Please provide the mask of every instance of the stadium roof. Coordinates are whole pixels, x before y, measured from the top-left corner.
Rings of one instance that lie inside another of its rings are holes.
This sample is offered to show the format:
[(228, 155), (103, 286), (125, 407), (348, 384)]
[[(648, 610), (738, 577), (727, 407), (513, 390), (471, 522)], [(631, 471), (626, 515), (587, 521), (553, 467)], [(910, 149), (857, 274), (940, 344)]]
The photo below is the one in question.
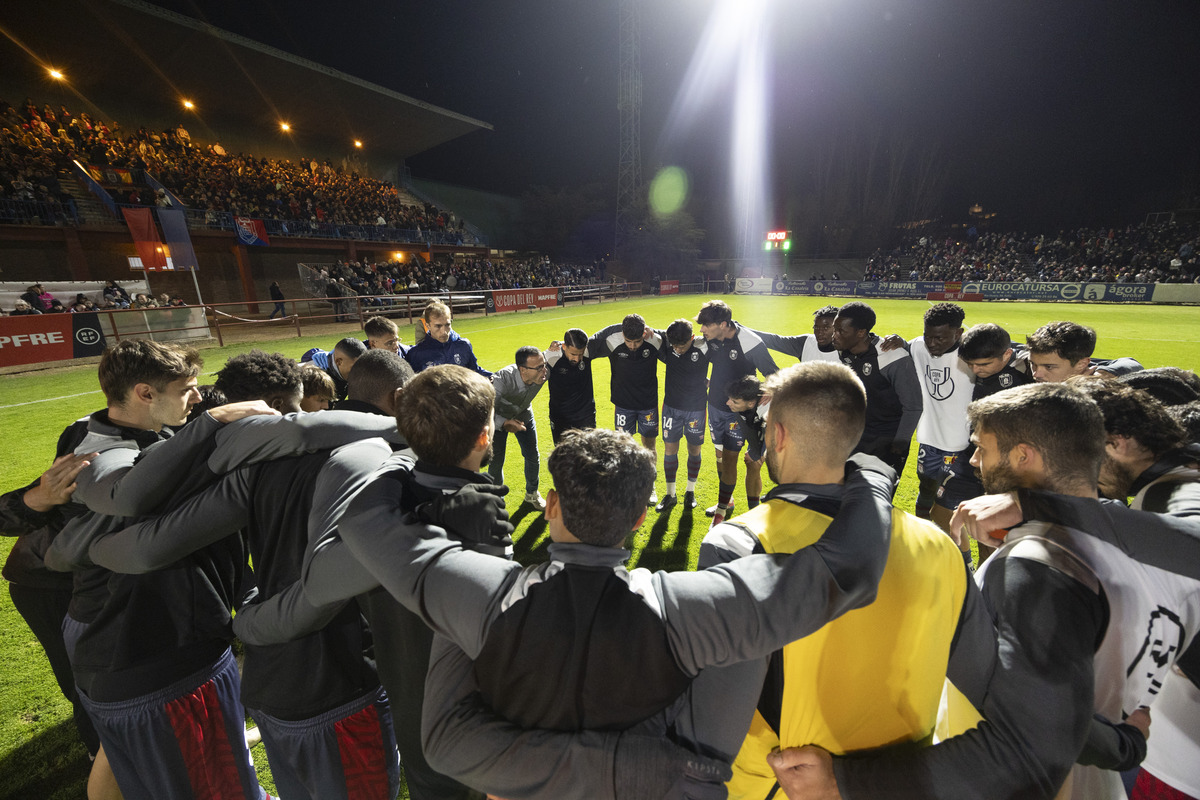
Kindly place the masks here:
[[(11, 81), (10, 90), (45, 83), (46, 91), (29, 94), (39, 103), (59, 97), (72, 110), (80, 109), (75, 95), (97, 106), (116, 102), (124, 109), (139, 107), (174, 116), (194, 130), (196, 121), (187, 117), (180, 104), (185, 97), (195, 102), (202, 121), (211, 127), (216, 121), (277, 133), (281, 121), (287, 121), (301, 142), (312, 141), (327, 146), (361, 140), (374, 155), (387, 154), (403, 159), (473, 131), (493, 129), (490, 124), (429, 104), (379, 85), (215, 27), (204, 22), (135, 0), (38, 0), (34, 2), (5, 2), (0, 13), (0, 42), (0, 58), (10, 78), (0, 80), (0, 90)], [(66, 74), (69, 92), (54, 91), (46, 76), (47, 67), (57, 67)], [(5, 97), (14, 106), (23, 97)]]

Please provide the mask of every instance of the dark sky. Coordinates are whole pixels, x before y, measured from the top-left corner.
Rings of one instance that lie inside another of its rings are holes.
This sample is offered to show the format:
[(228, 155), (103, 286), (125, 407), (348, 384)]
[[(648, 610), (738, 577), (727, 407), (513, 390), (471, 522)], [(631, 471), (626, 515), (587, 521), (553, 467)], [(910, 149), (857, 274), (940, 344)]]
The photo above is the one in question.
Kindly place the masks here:
[[(812, 151), (848, 135), (881, 132), (935, 145), (948, 174), (946, 217), (960, 219), (975, 201), (1017, 224), (1043, 229), (1058, 224), (1138, 221), (1146, 212), (1174, 208), (1185, 186), (1200, 186), (1200, 3), (1195, 0), (994, 0), (775, 0), (772, 6), (772, 126), (777, 196), (800, 191)], [(616, 102), (618, 35), (616, 0), (523, 0), (343, 3), (307, 0), (152, 0), (152, 2), (494, 125), (496, 131), (475, 133), (409, 160), (416, 175), (517, 195), (529, 184), (568, 185), (599, 183), (615, 197), (618, 125)], [(696, 128), (675, 142), (660, 142), (665, 119), (716, 0), (651, 0), (643, 3), (642, 54), (644, 89), (642, 152), (647, 179), (659, 164), (680, 163), (692, 173), (698, 209), (724, 194), (731, 108), (729, 86), (718, 85)]]

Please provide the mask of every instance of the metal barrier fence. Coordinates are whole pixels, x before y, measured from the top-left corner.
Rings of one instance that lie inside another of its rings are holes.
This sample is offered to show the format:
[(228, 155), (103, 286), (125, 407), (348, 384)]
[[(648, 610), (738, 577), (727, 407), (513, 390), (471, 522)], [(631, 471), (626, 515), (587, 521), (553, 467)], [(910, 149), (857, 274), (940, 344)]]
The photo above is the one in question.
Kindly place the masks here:
[(42, 201), (3, 199), (0, 203), (0, 224), (59, 226), (78, 226), (80, 223), (74, 199), (69, 200), (65, 203), (54, 201)]
[[(360, 328), (371, 316), (382, 316), (414, 324), (430, 301), (439, 300), (450, 307), (452, 315), (496, 312), (502, 310), (525, 310), (526, 306), (508, 309), (491, 307), (492, 295), (506, 290), (481, 291), (415, 293), (337, 298), (307, 298), (272, 301), (213, 303), (191, 306), (99, 311), (103, 332), (113, 341), (134, 337), (145, 337), (157, 341), (175, 341), (200, 338), (216, 338), (222, 347), (228, 334), (253, 328), (293, 328), (297, 337), (303, 336), (305, 326), (355, 322)], [(641, 294), (641, 283), (625, 283), (554, 288), (562, 293), (563, 305), (624, 299)]]

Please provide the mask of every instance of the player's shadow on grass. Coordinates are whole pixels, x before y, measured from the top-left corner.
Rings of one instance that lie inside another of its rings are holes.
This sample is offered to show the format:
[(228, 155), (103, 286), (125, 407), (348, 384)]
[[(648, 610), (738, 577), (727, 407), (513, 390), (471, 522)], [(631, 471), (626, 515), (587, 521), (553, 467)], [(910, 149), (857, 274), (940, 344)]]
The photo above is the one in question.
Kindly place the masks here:
[(520, 534), (520, 538), (514, 541), (514, 559), (524, 565), (544, 562), (548, 560), (549, 537), (545, 535), (547, 531), (547, 523), (542, 513), (529, 504), (523, 504), (510, 520), (516, 530), (520, 530), (528, 518), (534, 517)]
[(27, 740), (0, 758), (0, 798), (46, 798), (52, 800), (85, 797), (87, 777), (91, 767), (86, 750), (80, 741), (73, 722), (66, 720), (42, 730), (31, 739)]
[[(688, 568), (689, 552), (689, 544), (693, 532), (699, 524), (696, 520), (695, 510), (685, 510), (681, 512), (677, 505), (670, 513), (659, 514), (651, 528), (649, 538), (638, 559), (637, 566), (653, 570), (679, 571)], [(672, 520), (675, 514), (679, 514), (675, 537), (668, 542), (667, 535), (672, 526)], [(649, 513), (654, 514), (653, 508)]]

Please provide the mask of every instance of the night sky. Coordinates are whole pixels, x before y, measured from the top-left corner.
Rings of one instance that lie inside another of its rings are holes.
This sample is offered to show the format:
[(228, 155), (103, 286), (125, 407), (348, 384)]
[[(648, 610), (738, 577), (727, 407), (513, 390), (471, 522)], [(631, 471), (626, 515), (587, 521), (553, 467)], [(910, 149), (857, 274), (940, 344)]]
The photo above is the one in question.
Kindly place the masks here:
[[(943, 212), (946, 221), (962, 220), (973, 202), (1017, 226), (1038, 230), (1070, 224), (1119, 224), (1139, 221), (1146, 212), (1175, 209), (1186, 191), (1200, 188), (1200, 1), (1057, 0), (975, 3), (958, 0), (775, 0), (771, 12), (774, 190), (779, 208), (804, 187), (812, 153), (852, 134), (883, 133), (934, 147), (948, 174)], [(415, 175), (516, 195), (532, 184), (567, 186), (597, 183), (615, 200), (618, 135), (617, 90), (618, 36), (616, 0), (524, 0), (340, 3), (299, 0), (150, 0), (163, 6), (496, 126), (494, 132), (476, 132), (409, 160)], [(681, 164), (693, 178), (693, 208), (702, 217), (726, 193), (731, 85), (717, 85), (696, 127), (664, 141), (665, 120), (715, 0), (651, 0), (642, 7), (643, 110), (642, 156), (647, 180), (658, 165)]]

